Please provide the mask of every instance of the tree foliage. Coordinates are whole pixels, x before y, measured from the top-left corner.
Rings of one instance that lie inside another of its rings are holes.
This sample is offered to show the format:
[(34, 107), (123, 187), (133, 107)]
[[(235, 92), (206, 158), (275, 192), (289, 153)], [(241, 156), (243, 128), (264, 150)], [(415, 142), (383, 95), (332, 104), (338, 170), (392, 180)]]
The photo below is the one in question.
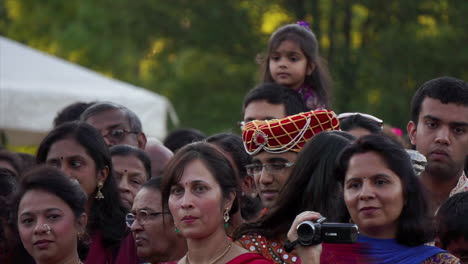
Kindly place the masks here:
[(0, 34), (122, 80), (127, 81), (165, 95), (173, 102), (184, 127), (193, 127), (210, 134), (235, 128), (235, 122), (241, 118), (241, 105), (244, 94), (259, 82), (255, 56), (264, 50), (269, 36), (275, 28), (285, 23), (305, 20), (310, 22), (320, 41), (322, 56), (327, 59), (335, 82), (333, 101), (335, 111), (361, 111), (377, 115), (389, 123), (403, 127), (409, 118), (409, 103), (413, 92), (425, 81), (445, 74), (468, 80), (468, 21), (464, 16), (468, 11), (468, 2), (461, 0), (406, 0), (384, 1), (356, 0), (276, 0), (238, 1), (196, 0), (137, 0), (66, 0), (0, 0)]

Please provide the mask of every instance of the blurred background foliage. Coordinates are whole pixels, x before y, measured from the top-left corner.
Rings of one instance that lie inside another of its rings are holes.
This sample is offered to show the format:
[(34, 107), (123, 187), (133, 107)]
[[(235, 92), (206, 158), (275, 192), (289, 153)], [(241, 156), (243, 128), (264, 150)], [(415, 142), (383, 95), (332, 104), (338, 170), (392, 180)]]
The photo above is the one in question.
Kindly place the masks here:
[(260, 82), (256, 57), (265, 50), (269, 36), (278, 26), (300, 20), (308, 21), (320, 42), (321, 54), (327, 60), (335, 83), (332, 100), (335, 112), (360, 111), (376, 115), (392, 125), (404, 128), (409, 118), (409, 103), (414, 92), (424, 81), (443, 75), (448, 75), (468, 80), (468, 0), (402, 0), (384, 1), (362, 0), (194, 0), (41, 0), (0, 0), (0, 34), (38, 49), (74, 62), (112, 77), (138, 85), (166, 96), (172, 101), (181, 120), (181, 126), (197, 128), (208, 134), (224, 131), (237, 131), (236, 122), (241, 119), (241, 104), (246, 92)]

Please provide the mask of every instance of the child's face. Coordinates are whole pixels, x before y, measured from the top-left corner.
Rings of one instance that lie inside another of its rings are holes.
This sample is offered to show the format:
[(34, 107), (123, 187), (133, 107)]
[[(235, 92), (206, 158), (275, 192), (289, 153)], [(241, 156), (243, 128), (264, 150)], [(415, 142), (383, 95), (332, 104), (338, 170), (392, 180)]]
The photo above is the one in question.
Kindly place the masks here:
[(277, 83), (296, 90), (304, 83), (306, 76), (311, 74), (313, 70), (312, 66), (309, 65), (306, 57), (297, 43), (286, 39), (285, 41), (281, 42), (277, 49), (270, 54), (269, 65), (269, 69), (273, 80)]

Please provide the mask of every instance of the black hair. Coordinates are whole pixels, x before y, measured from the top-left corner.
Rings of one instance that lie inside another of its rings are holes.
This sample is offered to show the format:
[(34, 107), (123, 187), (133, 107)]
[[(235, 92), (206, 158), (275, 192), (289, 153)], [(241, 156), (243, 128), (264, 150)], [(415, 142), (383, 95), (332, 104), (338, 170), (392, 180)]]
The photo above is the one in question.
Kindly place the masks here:
[(0, 160), (4, 161), (11, 165), (12, 167), (15, 171), (12, 172), (18, 177), (21, 173), (22, 171), (21, 160), (16, 153), (11, 152), (6, 150), (0, 150)]
[(90, 106), (82, 113), (81, 118), (82, 121), (85, 121), (92, 116), (111, 110), (119, 110), (123, 112), (126, 117), (131, 131), (138, 133), (142, 133), (143, 131), (142, 124), (140, 120), (136, 114), (125, 106), (111, 102), (96, 102)]
[(53, 121), (53, 126), (56, 127), (66, 122), (75, 121), (80, 120), (80, 116), (87, 108), (93, 104), (95, 103), (93, 102), (89, 103), (81, 102), (75, 102), (65, 107), (57, 113), (57, 114)]
[(109, 148), (111, 157), (116, 156), (121, 156), (125, 157), (129, 156), (133, 156), (135, 157), (142, 162), (143, 166), (144, 166), (147, 177), (147, 180), (151, 178), (151, 163), (149, 158), (147, 154), (142, 150), (133, 146), (127, 145), (116, 145)]
[(462, 80), (451, 77), (438, 77), (440, 78), (433, 79), (426, 82), (417, 90), (412, 99), (411, 104), (411, 117), (413, 122), (417, 125), (418, 123), (419, 115), (421, 111), (421, 106), (425, 98), (427, 97), (441, 101), (444, 104), (453, 103), (459, 105), (468, 106), (468, 83)]
[(174, 153), (179, 149), (184, 146), (191, 143), (200, 141), (205, 139), (206, 135), (202, 132), (198, 130), (191, 128), (182, 128), (173, 131), (169, 133), (166, 137), (163, 142), (163, 145), (167, 147), (169, 149)]
[[(193, 161), (200, 160), (211, 173), (220, 187), (224, 199), (227, 199), (232, 192), (236, 192), (236, 197), (239, 197), (239, 183), (235, 174), (234, 170), (229, 161), (222, 153), (209, 143), (203, 142), (195, 142), (182, 147), (173, 157), (166, 166), (163, 176), (162, 189), (163, 212), (166, 208), (164, 206), (168, 203), (171, 187), (178, 183), (184, 172), (186, 166)], [(229, 212), (230, 217), (238, 211), (239, 207), (237, 199), (235, 199)]]
[(206, 142), (214, 144), (220, 147), (225, 152), (229, 154), (232, 158), (239, 174), (240, 179), (242, 180), (247, 177), (247, 172), (245, 166), (251, 163), (252, 156), (247, 153), (244, 148), (242, 138), (238, 135), (230, 133), (220, 133), (211, 136), (206, 139)]
[(14, 191), (17, 185), (18, 179), (16, 174), (12, 171), (8, 169), (4, 168), (0, 168), (0, 197), (7, 197), (11, 195)]
[[(419, 180), (415, 174), (410, 157), (401, 145), (389, 137), (384, 134), (372, 134), (358, 138), (354, 143), (345, 148), (339, 157), (336, 172), (336, 176), (342, 186), (343, 186), (350, 160), (354, 155), (371, 152), (378, 154), (385, 162), (390, 170), (391, 170), (400, 178), (403, 190), (403, 196), (405, 203), (403, 207), (399, 218), (396, 237), (397, 243), (409, 246), (415, 246), (423, 244), (430, 241), (434, 238), (434, 232), (432, 222), (433, 219), (427, 198), (424, 192), (423, 187)], [(346, 221), (350, 219), (349, 212), (345, 209), (341, 221)]]
[(35, 156), (28, 153), (16, 152), (15, 154), (18, 156), (21, 162), (21, 169), (22, 171), (26, 171), (36, 166), (36, 160)]
[[(252, 156), (247, 153), (244, 148), (243, 141), (241, 137), (235, 134), (229, 133), (221, 133), (210, 136), (206, 140), (206, 142), (219, 146), (221, 149), (231, 157), (239, 175), (241, 181), (248, 177), (245, 167), (250, 164), (252, 160)], [(257, 199), (249, 197), (249, 195), (243, 195), (240, 197), (240, 205), (241, 215), (243, 219), (251, 219), (257, 216), (262, 209), (261, 202), (259, 198)]]
[[(105, 247), (119, 245), (121, 239), (127, 235), (127, 228), (124, 220), (125, 218), (126, 210), (120, 202), (119, 193), (116, 181), (114, 174), (109, 150), (104, 140), (98, 131), (90, 125), (81, 121), (74, 121), (65, 123), (53, 129), (42, 141), (38, 149), (36, 158), (38, 164), (46, 163), (47, 157), (51, 146), (58, 141), (66, 139), (73, 139), (85, 149), (87, 154), (92, 158), (98, 171), (108, 168), (109, 174), (103, 186), (102, 191), (105, 198), (98, 200), (93, 200), (89, 215), (88, 225), (93, 232), (99, 230), (102, 232), (102, 242)], [(96, 187), (95, 193), (98, 191)]]
[(286, 116), (294, 115), (299, 113), (308, 111), (304, 101), (299, 94), (291, 89), (275, 83), (271, 82), (267, 82), (259, 85), (249, 91), (246, 95), (244, 99), (242, 113), (244, 114), (247, 106), (251, 103), (255, 101), (259, 101), (264, 100), (270, 104), (276, 105), (283, 104), (285, 108), (285, 112)]
[(25, 174), (19, 185), (19, 187), (13, 199), (14, 222), (17, 223), (18, 211), (20, 201), (27, 192), (33, 190), (40, 190), (55, 195), (65, 202), (71, 209), (75, 217), (78, 217), (85, 212), (85, 207), (87, 199), (87, 196), (78, 183), (70, 180), (64, 173), (57, 169), (46, 165), (42, 165), (32, 169)]
[(312, 63), (315, 64), (315, 68), (311, 75), (307, 76), (304, 82), (312, 87), (317, 94), (319, 101), (326, 108), (330, 108), (329, 98), (329, 94), (331, 91), (332, 83), (329, 71), (324, 61), (319, 54), (318, 42), (313, 32), (309, 28), (295, 24), (288, 24), (277, 29), (271, 36), (268, 43), (267, 54), (266, 58), (262, 59), (263, 67), (263, 80), (266, 82), (270, 82), (274, 81), (271, 75), (269, 67), (269, 61), (272, 53), (280, 46), (283, 41), (287, 40), (295, 42), (300, 48), (307, 59), (308, 65)]
[(147, 188), (155, 190), (161, 191), (162, 179), (162, 177), (156, 177), (152, 178), (145, 183), (143, 184), (141, 188)]
[(468, 240), (468, 226), (466, 222), (468, 218), (468, 192), (461, 192), (463, 193), (458, 193), (450, 197), (438, 210), (436, 220), (437, 234), (440, 240), (442, 248), (446, 249), (451, 242), (460, 238), (465, 238), (463, 239)]
[(344, 131), (349, 131), (356, 128), (362, 128), (367, 130), (371, 133), (373, 134), (377, 134), (382, 133), (382, 128), (379, 123), (369, 118), (367, 118), (359, 114), (357, 114), (341, 119), (340, 120), (340, 128)]
[(296, 216), (304, 211), (310, 210), (319, 212), (331, 221), (336, 221), (339, 217), (339, 212), (345, 208), (343, 202), (337, 202), (341, 196), (341, 190), (339, 184), (333, 175), (334, 171), (334, 165), (341, 150), (352, 142), (355, 138), (351, 135), (345, 132), (339, 131), (325, 131), (317, 134), (306, 144), (299, 154), (289, 178), (282, 189), (275, 205), (257, 222), (244, 224), (234, 233), (234, 239), (238, 239), (243, 235), (249, 233), (256, 233), (274, 239), (280, 239), (285, 237), (290, 227)]

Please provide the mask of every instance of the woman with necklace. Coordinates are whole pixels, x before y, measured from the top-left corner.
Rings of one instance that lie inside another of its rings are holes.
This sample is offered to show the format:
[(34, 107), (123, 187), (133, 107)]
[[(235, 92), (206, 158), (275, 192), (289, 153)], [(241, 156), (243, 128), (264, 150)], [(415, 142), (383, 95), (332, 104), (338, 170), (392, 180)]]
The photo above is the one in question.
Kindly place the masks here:
[(180, 232), (187, 240), (188, 253), (179, 261), (179, 264), (218, 264), (222, 263), (235, 264), (266, 264), (272, 262), (257, 254), (250, 253), (246, 250), (234, 244), (227, 235), (225, 229), (229, 225), (231, 217), (238, 209), (237, 197), (239, 186), (232, 167), (227, 159), (213, 146), (204, 142), (190, 144), (179, 150), (167, 165), (164, 173), (162, 190), (163, 204), (168, 204), (170, 212), (173, 216), (176, 228), (175, 232)]

